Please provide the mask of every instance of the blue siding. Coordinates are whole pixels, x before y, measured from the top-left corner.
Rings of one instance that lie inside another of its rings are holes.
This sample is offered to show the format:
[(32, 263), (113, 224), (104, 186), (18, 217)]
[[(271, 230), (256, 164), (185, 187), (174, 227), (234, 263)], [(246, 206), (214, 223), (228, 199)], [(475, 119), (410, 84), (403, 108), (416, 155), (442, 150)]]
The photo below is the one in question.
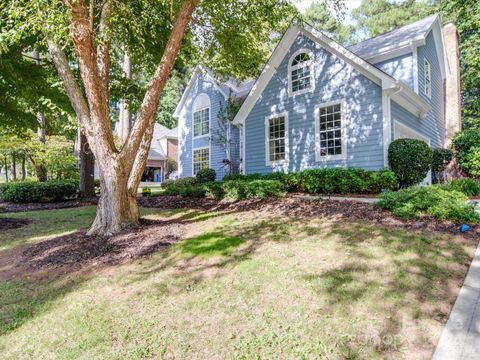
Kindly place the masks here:
[(412, 53), (407, 54), (390, 59), (375, 64), (376, 67), (395, 78), (395, 79), (402, 80), (413, 90), (414, 88), (413, 58)]
[[(350, 166), (371, 169), (379, 169), (383, 167), (383, 137), (382, 92), (380, 87), (357, 71), (351, 66), (327, 51), (300, 33), (245, 121), (245, 141), (246, 173), (267, 173), (273, 170), (294, 171), (314, 167), (337, 166)], [(347, 123), (347, 160), (315, 162), (315, 135), (314, 112), (315, 105), (344, 99), (346, 106), (344, 112)], [(265, 133), (265, 117), (275, 113), (285, 112), (287, 110), (289, 119), (289, 157), (288, 166), (277, 168), (266, 165)], [(306, 48), (313, 51), (315, 59), (315, 91), (291, 97), (288, 96), (288, 62), (292, 54), (300, 48)]]
[[(200, 75), (192, 89), (188, 99), (185, 103), (180, 123), (180, 139), (179, 143), (180, 151), (180, 156), (179, 177), (193, 176), (192, 158), (193, 154), (193, 148), (210, 147), (210, 167), (216, 171), (217, 175), (217, 179), (221, 179), (225, 172), (223, 161), (226, 157), (226, 152), (224, 147), (212, 141), (209, 136), (193, 139), (193, 104), (197, 96), (204, 93), (209, 96), (211, 105), (210, 112), (210, 125), (211, 129), (218, 129), (217, 115), (221, 107), (227, 105), (224, 96), (212, 82)], [(232, 136), (238, 137), (238, 128), (232, 126)], [(238, 150), (236, 150), (234, 160), (238, 165), (239, 159)]]
[[(419, 94), (426, 102), (430, 104), (431, 109), (423, 120), (424, 124), (425, 134), (430, 138), (432, 147), (443, 147), (445, 142), (445, 123), (444, 100), (444, 82), (441, 75), (440, 66), (436, 51), (436, 46), (432, 32), (430, 32), (426, 39), (426, 45), (418, 48)], [(431, 68), (431, 99), (424, 94), (424, 57), (429, 61)]]

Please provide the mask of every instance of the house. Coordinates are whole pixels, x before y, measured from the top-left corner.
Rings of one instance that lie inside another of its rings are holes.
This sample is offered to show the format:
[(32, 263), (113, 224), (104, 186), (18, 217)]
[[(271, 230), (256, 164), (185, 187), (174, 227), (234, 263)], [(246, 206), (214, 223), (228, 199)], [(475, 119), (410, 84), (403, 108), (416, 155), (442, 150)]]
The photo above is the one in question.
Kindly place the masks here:
[[(142, 182), (162, 182), (168, 174), (169, 178), (176, 177), (178, 166), (178, 128), (169, 129), (162, 125), (155, 122), (152, 141), (147, 160), (147, 164), (141, 179)], [(172, 169), (173, 171), (169, 174)]]
[[(433, 148), (445, 148), (454, 132), (459, 130), (460, 122), (459, 108), (458, 43), (457, 33), (453, 24), (448, 24), (442, 29), (439, 15), (433, 15), (414, 23), (346, 48), (305, 23), (293, 23), (284, 35), (262, 72), (251, 88), (232, 123), (240, 128), (238, 144), (242, 171), (246, 173), (268, 173), (274, 171), (295, 171), (318, 167), (349, 166), (375, 170), (388, 166), (388, 145), (395, 139), (407, 137), (424, 140)], [(212, 75), (197, 69), (178, 107), (180, 150), (180, 176), (191, 176), (199, 168), (206, 166), (215, 167), (218, 162), (217, 152), (209, 142), (207, 126), (213, 126), (219, 103), (226, 100), (225, 84), (218, 83)], [(198, 130), (192, 130), (192, 125), (207, 124), (206, 120), (199, 120), (199, 110), (213, 117), (204, 129), (205, 137), (198, 137)]]
[(178, 173), (179, 177), (195, 176), (198, 171), (205, 168), (214, 168), (219, 180), (228, 173), (240, 171), (241, 160), (240, 155), (240, 132), (238, 127), (232, 125), (230, 121), (223, 121), (221, 116), (225, 113), (229, 99), (240, 101), (247, 96), (253, 85), (254, 81), (241, 82), (231, 78), (222, 81), (205, 66), (198, 65), (195, 69), (173, 115), (178, 121), (179, 151), (179, 166)]

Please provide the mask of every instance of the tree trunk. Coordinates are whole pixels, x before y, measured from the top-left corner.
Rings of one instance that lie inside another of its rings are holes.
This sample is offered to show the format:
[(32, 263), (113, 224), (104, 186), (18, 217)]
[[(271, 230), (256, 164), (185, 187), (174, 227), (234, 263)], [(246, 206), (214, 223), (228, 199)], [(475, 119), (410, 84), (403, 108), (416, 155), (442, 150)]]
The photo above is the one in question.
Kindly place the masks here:
[[(125, 142), (129, 135), (131, 128), (131, 124), (132, 118), (131, 113), (129, 109), (128, 104), (124, 98), (120, 101), (119, 124), (119, 135), (123, 143)], [(123, 64), (122, 66), (125, 78), (132, 79), (132, 66), (131, 61), (127, 53), (125, 51)]]
[(21, 168), (22, 174), (22, 179), (23, 181), (26, 180), (26, 175), (27, 177), (26, 170), (26, 157), (25, 153), (23, 153), (22, 160), (22, 164)]
[(79, 150), (78, 148), (79, 164), (79, 176), (80, 180), (79, 185), (80, 196), (84, 198), (90, 198), (95, 197), (94, 170), (94, 157), (92, 152), (90, 148), (86, 137), (79, 126), (77, 138)]
[(12, 168), (11, 172), (12, 176), (12, 180), (15, 181), (17, 180), (16, 167), (16, 153), (14, 152), (12, 152)]
[[(46, 142), (45, 117), (43, 113), (39, 112), (37, 115), (37, 120), (38, 124), (37, 131), (37, 141), (40, 143), (45, 144)], [(35, 168), (36, 174), (39, 182), (43, 182), (47, 181), (47, 170), (43, 164), (38, 164)], [(34, 50), (32, 54), (36, 64), (40, 66), (40, 56), (38, 51)]]
[(4, 163), (5, 175), (7, 184), (9, 182), (8, 171), (8, 164), (7, 157), (8, 156), (4, 155)]
[(133, 226), (138, 224), (139, 216), (136, 194), (131, 194), (128, 190), (128, 174), (123, 171), (124, 167), (117, 162), (112, 164), (107, 164), (105, 159), (96, 159), (99, 164), (99, 168), (103, 170), (101, 174), (101, 194), (97, 209), (96, 217), (88, 233), (90, 235), (112, 235), (128, 227)]

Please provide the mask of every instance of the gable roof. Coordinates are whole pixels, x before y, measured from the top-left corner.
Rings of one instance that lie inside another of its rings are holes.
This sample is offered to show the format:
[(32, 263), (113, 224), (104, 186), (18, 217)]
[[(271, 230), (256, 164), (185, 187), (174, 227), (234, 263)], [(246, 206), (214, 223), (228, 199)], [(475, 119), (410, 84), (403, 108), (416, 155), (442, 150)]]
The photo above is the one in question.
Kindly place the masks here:
[(153, 139), (160, 139), (165, 137), (170, 138), (178, 138), (178, 128), (176, 127), (172, 129), (170, 129), (158, 123), (155, 123), (154, 126), (153, 135)]
[(298, 34), (302, 34), (319, 44), (325, 49), (349, 64), (365, 76), (380, 86), (385, 90), (390, 89), (395, 90), (392, 98), (406, 107), (409, 111), (418, 115), (422, 116), (429, 110), (429, 105), (417, 94), (412, 90), (402, 81), (397, 80), (368, 62), (359, 56), (306, 23), (301, 26), (293, 22), (278, 44), (273, 53), (233, 121), (234, 125), (243, 123), (245, 119), (252, 109), (278, 67), (285, 57)]
[(217, 81), (217, 77), (213, 71), (204, 65), (198, 64), (195, 69), (183, 94), (174, 112), (173, 117), (178, 118), (181, 110), (189, 96), (192, 89), (200, 74), (202, 74), (211, 81), (224, 97), (227, 100), (229, 96), (240, 97), (247, 96), (254, 84), (255, 80), (249, 80), (242, 82), (230, 76), (225, 82)]

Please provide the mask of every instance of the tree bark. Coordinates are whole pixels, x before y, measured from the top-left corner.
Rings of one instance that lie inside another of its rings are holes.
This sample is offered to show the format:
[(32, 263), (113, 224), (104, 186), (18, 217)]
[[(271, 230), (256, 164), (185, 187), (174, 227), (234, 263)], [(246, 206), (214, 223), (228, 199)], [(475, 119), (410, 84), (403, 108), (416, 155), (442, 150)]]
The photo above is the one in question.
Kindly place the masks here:
[(80, 196), (84, 198), (90, 198), (95, 197), (94, 170), (94, 157), (92, 152), (90, 148), (86, 137), (79, 125), (77, 137), (78, 145), (79, 167), (79, 188)]
[(12, 176), (12, 180), (15, 181), (17, 180), (17, 176), (16, 161), (16, 153), (14, 152), (12, 152), (12, 171), (11, 169)]
[[(37, 131), (37, 140), (39, 143), (46, 144), (46, 129), (45, 117), (42, 112), (37, 112), (37, 120), (38, 124)], [(43, 182), (47, 181), (47, 170), (43, 164), (38, 164), (35, 168), (38, 181)], [(34, 50), (32, 55), (37, 65), (40, 65), (40, 56), (38, 51)]]
[(26, 175), (27, 177), (26, 170), (26, 155), (27, 154), (23, 153), (22, 158), (22, 164), (21, 168), (22, 174), (22, 179), (23, 181), (26, 180)]
[(4, 155), (4, 163), (5, 175), (7, 184), (9, 182), (8, 171), (8, 164), (7, 157), (8, 156)]
[[(132, 118), (131, 113), (129, 110), (128, 104), (124, 98), (120, 102), (119, 123), (120, 137), (124, 144), (129, 135), (131, 127), (131, 122)], [(132, 79), (132, 66), (130, 58), (126, 52), (124, 54), (124, 60), (122, 65), (124, 76), (128, 79)]]
[[(178, 16), (173, 25), (164, 53), (138, 112), (137, 119), (128, 138), (120, 152), (115, 147), (110, 124), (108, 102), (108, 41), (102, 40), (101, 45), (95, 50), (94, 34), (89, 21), (85, 0), (66, 0), (70, 15), (70, 31), (78, 61), (86, 98), (76, 82), (65, 54), (51, 39), (47, 39), (48, 48), (64, 86), (94, 154), (100, 172), (101, 188), (101, 195), (97, 209), (97, 215), (88, 233), (90, 235), (112, 235), (129, 226), (138, 224), (139, 214), (136, 198), (136, 193), (151, 142), (154, 122), (161, 94), (177, 57), (185, 31), (200, 0), (185, 0)], [(105, 17), (103, 21), (107, 24), (109, 20)]]

